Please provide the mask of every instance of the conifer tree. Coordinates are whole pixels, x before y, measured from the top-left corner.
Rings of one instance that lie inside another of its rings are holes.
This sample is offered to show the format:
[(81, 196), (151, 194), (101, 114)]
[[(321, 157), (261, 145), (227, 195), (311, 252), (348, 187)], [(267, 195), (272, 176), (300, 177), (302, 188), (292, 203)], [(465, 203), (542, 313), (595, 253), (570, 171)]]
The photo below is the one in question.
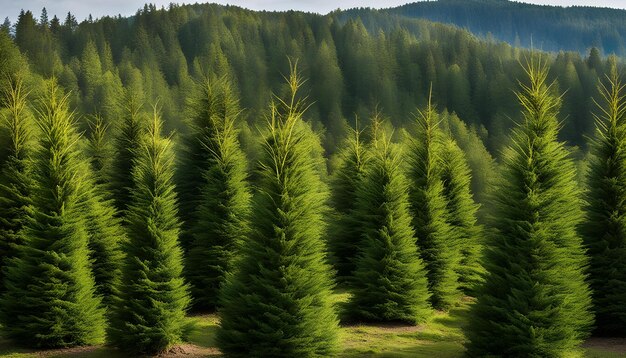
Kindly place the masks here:
[(361, 228), (360, 224), (353, 215), (356, 204), (356, 192), (361, 180), (368, 158), (368, 154), (363, 144), (357, 122), (351, 136), (346, 140), (340, 153), (341, 164), (331, 179), (331, 198), (332, 206), (335, 210), (330, 230), (332, 234), (329, 238), (328, 245), (338, 277), (342, 280), (348, 279), (354, 270), (354, 261), (358, 248), (358, 244), (360, 240)]
[(91, 166), (94, 173), (96, 182), (99, 184), (106, 184), (108, 181), (108, 173), (110, 173), (110, 167), (113, 155), (113, 149), (107, 137), (109, 127), (107, 123), (105, 123), (102, 117), (96, 114), (89, 122), (90, 130), (90, 134), (86, 151), (91, 162)]
[(128, 243), (123, 247), (126, 254), (120, 285), (113, 303), (111, 323), (108, 333), (109, 339), (114, 346), (133, 353), (153, 353), (162, 351), (183, 340), (187, 331), (185, 312), (189, 302), (187, 288), (182, 277), (182, 252), (178, 245), (179, 224), (177, 216), (175, 187), (173, 182), (174, 160), (170, 139), (161, 136), (161, 121), (156, 107), (149, 131), (143, 135), (136, 153), (132, 175), (134, 180), (134, 188), (126, 216)]
[(193, 238), (188, 255), (186, 270), (186, 276), (190, 282), (194, 310), (216, 310), (219, 291), (227, 272), (231, 271), (237, 248), (246, 237), (249, 225), (250, 195), (246, 178), (247, 163), (239, 144), (235, 120), (238, 112), (237, 100), (231, 95), (228, 83), (223, 80), (217, 84), (223, 92), (216, 113), (205, 113), (207, 107), (211, 106), (215, 89), (211, 83), (206, 83), (202, 99), (196, 103), (198, 119), (203, 118), (202, 128), (194, 128), (197, 141), (203, 144), (202, 150), (207, 156), (204, 165), (195, 169), (204, 178), (200, 194), (201, 202), (197, 209), (192, 230)]
[(552, 93), (553, 89), (546, 81), (548, 69), (544, 60), (532, 57), (525, 68), (529, 84), (522, 84), (518, 96), (522, 108), (523, 121), (513, 132), (510, 146), (503, 153), (502, 173), (495, 186), (492, 199), (493, 215), (490, 221), (491, 235), (488, 241), (484, 265), (488, 272), (471, 311), (470, 322), (467, 329), (469, 355), (481, 357), (494, 355), (512, 357), (560, 357), (575, 349), (587, 334), (592, 321), (590, 293), (583, 274), (586, 264), (582, 241), (575, 230), (581, 218), (579, 191), (575, 182), (575, 166), (563, 144), (557, 141), (559, 125), (557, 117), (561, 99)]
[(452, 234), (460, 249), (461, 258), (456, 270), (460, 287), (466, 294), (473, 294), (475, 289), (481, 281), (484, 270), (480, 262), (482, 253), (481, 235), (481, 228), (477, 223), (477, 213), (479, 206), (474, 201), (471, 191), (471, 171), (466, 160), (465, 155), (453, 139), (448, 139), (443, 143), (441, 157), (441, 175), (444, 189), (443, 194), (446, 200), (448, 216), (448, 221), (452, 228)]
[(29, 191), (31, 183), (30, 171), (33, 140), (33, 125), (30, 113), (27, 108), (27, 92), (20, 77), (10, 80), (3, 92), (3, 103), (7, 110), (6, 114), (3, 118), (1, 129), (6, 141), (6, 158), (0, 169), (0, 292), (4, 292), (3, 274), (7, 261), (16, 255), (16, 245), (24, 244), (20, 232), (28, 218), (28, 207), (31, 202)]
[(45, 96), (36, 112), (37, 123), (41, 132), (40, 147), (33, 156), (31, 216), (23, 227), (24, 244), (17, 247), (17, 256), (10, 261), (6, 271), (6, 292), (1, 301), (3, 329), (9, 337), (22, 344), (39, 347), (64, 347), (100, 343), (104, 333), (104, 317), (100, 299), (94, 295), (95, 285), (90, 268), (87, 230), (85, 226), (84, 203), (85, 185), (88, 185), (88, 163), (80, 156), (79, 139), (72, 114), (68, 110), (68, 97), (60, 94), (59, 88), (53, 80), (48, 85)]
[(413, 135), (408, 138), (408, 162), (410, 186), (410, 202), (413, 219), (413, 226), (416, 232), (418, 250), (426, 266), (432, 305), (437, 309), (449, 309), (460, 297), (456, 270), (459, 260), (459, 251), (451, 227), (448, 222), (448, 215), (441, 176), (441, 162), (442, 132), (438, 125), (434, 106), (429, 102), (427, 107), (423, 112), (419, 110)]
[(123, 101), (123, 117), (115, 134), (113, 142), (114, 151), (109, 184), (118, 212), (122, 212), (128, 208), (134, 186), (132, 173), (137, 151), (140, 145), (140, 139), (145, 130), (144, 120), (141, 111), (142, 104), (139, 96), (132, 90), (127, 88)]
[(354, 275), (350, 281), (353, 288), (352, 295), (347, 307), (347, 315), (353, 319), (376, 321), (399, 321), (416, 324), (428, 318), (432, 311), (429, 302), (428, 284), (424, 265), (418, 254), (409, 211), (408, 182), (402, 171), (400, 157), (383, 130), (374, 137), (372, 158), (368, 164), (356, 193), (357, 203), (354, 213), (362, 227), (362, 234), (356, 259)]
[[(177, 189), (180, 199), (180, 213), (182, 224), (180, 241), (184, 250), (188, 251), (194, 243), (194, 231), (200, 219), (199, 214), (199, 206), (206, 201), (202, 189), (208, 186), (207, 168), (215, 166), (216, 158), (221, 155), (215, 152), (217, 143), (226, 139), (218, 139), (225, 134), (229, 135), (225, 141), (233, 142), (238, 134), (234, 126), (241, 112), (237, 98), (230, 82), (227, 77), (216, 78), (208, 77), (199, 89), (199, 95), (188, 102), (188, 115), (190, 119), (188, 123), (189, 132), (182, 137), (180, 161), (176, 175)], [(225, 127), (231, 127), (228, 132), (220, 133)], [(236, 171), (241, 171), (241, 166), (237, 165)], [(239, 146), (236, 142), (232, 144)]]
[(587, 176), (586, 215), (581, 231), (590, 256), (589, 279), (593, 294), (593, 299), (596, 321), (596, 331), (602, 334), (626, 335), (626, 99), (624, 95), (624, 86), (614, 65), (606, 84), (600, 83), (600, 90), (604, 103), (599, 105), (600, 115), (596, 117), (597, 127), (596, 134), (592, 142), (592, 155)]
[(217, 343), (222, 352), (229, 356), (275, 356), (292, 357), (333, 355), (337, 348), (338, 338), (338, 321), (331, 302), (331, 272), (324, 256), (324, 242), (322, 236), (325, 232), (323, 217), (327, 193), (317, 171), (321, 158), (313, 157), (312, 151), (319, 140), (302, 120), (303, 104), (295, 99), (300, 82), (294, 68), (289, 78), (290, 98), (271, 106), (268, 122), (268, 132), (258, 170), (259, 182), (252, 206), (251, 232), (242, 248), (242, 257), (237, 262), (237, 270), (227, 281), (221, 296), (221, 326), (217, 335)]

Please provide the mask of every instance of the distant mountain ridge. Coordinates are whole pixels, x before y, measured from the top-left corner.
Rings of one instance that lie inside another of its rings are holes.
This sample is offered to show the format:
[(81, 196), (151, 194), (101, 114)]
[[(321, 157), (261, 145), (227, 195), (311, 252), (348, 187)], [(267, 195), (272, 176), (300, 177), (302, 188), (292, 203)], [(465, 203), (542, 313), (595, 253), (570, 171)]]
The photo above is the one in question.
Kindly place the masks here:
[[(626, 55), (626, 10), (580, 6), (564, 7), (544, 5), (537, 5), (505, 0), (439, 0), (437, 1), (421, 1), (389, 9), (373, 10), (378, 12), (414, 18), (423, 18), (433, 21), (451, 24), (467, 29), (477, 35), (482, 36), (492, 35), (496, 39), (508, 42), (513, 45), (528, 47), (533, 47), (548, 51), (571, 51), (586, 52), (592, 47), (597, 47), (605, 54), (614, 53), (621, 56)], [(353, 9), (345, 12), (353, 16), (363, 14), (367, 9)]]

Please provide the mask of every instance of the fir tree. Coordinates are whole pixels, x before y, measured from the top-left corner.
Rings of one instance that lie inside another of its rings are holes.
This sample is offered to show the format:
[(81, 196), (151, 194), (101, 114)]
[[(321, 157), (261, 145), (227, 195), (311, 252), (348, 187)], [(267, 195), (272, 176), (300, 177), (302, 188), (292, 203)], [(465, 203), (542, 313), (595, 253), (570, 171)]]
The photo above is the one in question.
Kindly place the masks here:
[(221, 96), (218, 110), (213, 113), (205, 113), (207, 107), (211, 107), (215, 89), (211, 83), (207, 83), (201, 100), (197, 104), (197, 118), (205, 121), (202, 128), (194, 127), (197, 142), (202, 143), (206, 158), (204, 165), (193, 169), (199, 171), (204, 183), (201, 188), (201, 203), (197, 208), (192, 231), (194, 240), (191, 244), (188, 256), (186, 275), (190, 283), (194, 310), (214, 310), (218, 302), (218, 293), (227, 272), (231, 271), (233, 259), (238, 247), (247, 235), (250, 197), (246, 176), (247, 163), (238, 141), (238, 131), (235, 123), (238, 106), (236, 99), (231, 95), (229, 85), (222, 80), (218, 85), (223, 92)]
[(28, 218), (28, 207), (32, 201), (29, 195), (29, 188), (31, 184), (30, 170), (33, 141), (32, 122), (27, 106), (27, 94), (23, 82), (20, 78), (15, 78), (8, 83), (3, 96), (3, 103), (7, 110), (2, 123), (2, 131), (6, 138), (6, 158), (0, 170), (0, 292), (4, 291), (3, 279), (4, 269), (9, 258), (15, 257), (17, 245), (23, 244), (23, 239), (20, 232)]
[(590, 293), (583, 272), (586, 266), (582, 241), (575, 230), (581, 218), (579, 191), (575, 182), (575, 166), (563, 144), (557, 141), (559, 125), (557, 118), (561, 98), (552, 94), (552, 86), (546, 83), (548, 68), (542, 59), (531, 58), (525, 68), (530, 84), (523, 84), (518, 96), (523, 109), (523, 122), (513, 131), (512, 144), (503, 152), (502, 175), (495, 187), (492, 199), (493, 216), (490, 222), (492, 233), (488, 241), (484, 264), (488, 273), (471, 312), (470, 322), (467, 328), (469, 356), (546, 357), (560, 357), (576, 348), (586, 335), (592, 322)]
[(179, 222), (177, 216), (175, 187), (173, 182), (174, 162), (170, 139), (161, 137), (161, 120), (155, 107), (153, 120), (147, 134), (143, 135), (136, 153), (132, 175), (134, 180), (134, 188), (126, 218), (128, 241), (124, 248), (126, 255), (121, 282), (113, 303), (111, 323), (109, 330), (109, 339), (112, 344), (126, 351), (137, 353), (153, 353), (162, 351), (184, 339), (187, 329), (185, 313), (189, 300), (186, 286), (182, 277), (182, 252), (178, 245)]
[(109, 186), (114, 198), (117, 210), (121, 213), (128, 208), (134, 186), (132, 172), (138, 148), (140, 145), (140, 138), (145, 130), (141, 110), (142, 104), (139, 96), (129, 88), (126, 92), (123, 102), (124, 114), (115, 134), (113, 142), (114, 152), (111, 166), (110, 181)]
[(435, 110), (430, 101), (425, 111), (419, 111), (413, 136), (408, 137), (408, 160), (410, 187), (410, 202), (413, 218), (413, 226), (415, 230), (420, 254), (426, 266), (432, 305), (437, 309), (448, 309), (460, 298), (456, 270), (459, 260), (459, 251), (451, 227), (448, 222), (448, 215), (440, 171), (442, 139), (442, 134), (437, 122)]
[(222, 352), (229, 356), (280, 356), (284, 357), (327, 356), (335, 353), (338, 341), (338, 324), (331, 300), (331, 272), (324, 256), (324, 226), (323, 215), (325, 211), (326, 191), (317, 171), (320, 159), (312, 156), (317, 139), (302, 119), (302, 102), (296, 100), (296, 92), (300, 84), (294, 68), (289, 79), (291, 98), (272, 105), (268, 122), (268, 131), (259, 168), (259, 188), (254, 198), (251, 223), (251, 232), (242, 248), (242, 257), (237, 262), (237, 270), (228, 280), (221, 294), (221, 326), (217, 335), (217, 343)]
[(372, 159), (367, 167), (356, 193), (357, 202), (354, 214), (359, 220), (362, 234), (356, 259), (354, 277), (349, 281), (354, 288), (347, 310), (348, 316), (354, 319), (377, 321), (399, 321), (416, 324), (425, 320), (432, 312), (429, 302), (428, 284), (424, 265), (418, 254), (409, 211), (408, 184), (401, 167), (400, 156), (391, 146), (386, 135), (381, 131), (374, 140)]
[(473, 294), (478, 285), (481, 281), (484, 270), (480, 262), (482, 257), (481, 228), (477, 223), (477, 213), (479, 206), (474, 202), (471, 191), (471, 171), (466, 160), (465, 155), (453, 139), (447, 139), (443, 144), (441, 155), (441, 175), (444, 188), (443, 193), (447, 203), (448, 221), (452, 228), (452, 233), (460, 248), (461, 260), (456, 270), (460, 287), (466, 294)]
[(361, 133), (357, 122), (351, 136), (346, 140), (340, 153), (341, 162), (331, 181), (332, 194), (331, 198), (332, 206), (335, 210), (330, 231), (333, 233), (328, 243), (334, 265), (340, 279), (345, 280), (349, 278), (354, 270), (354, 260), (357, 252), (360, 239), (361, 229), (360, 223), (354, 218), (353, 213), (356, 203), (356, 192), (361, 180), (365, 166), (368, 160), (368, 154), (361, 140)]
[(89, 169), (88, 164), (82, 157), (78, 146), (80, 138), (75, 128), (74, 120), (67, 107), (68, 97), (60, 95), (58, 86), (52, 80), (36, 113), (37, 123), (41, 132), (40, 147), (33, 156), (31, 216), (23, 228), (24, 244), (17, 247), (17, 256), (10, 261), (6, 271), (6, 292), (1, 301), (4, 330), (10, 337), (21, 344), (39, 347), (64, 347), (100, 343), (104, 333), (104, 318), (99, 299), (94, 295), (95, 285), (90, 269), (87, 231), (85, 225), (84, 202)]
[(597, 125), (596, 134), (592, 142), (592, 155), (587, 176), (586, 215), (581, 231), (590, 257), (589, 280), (593, 295), (593, 300), (596, 318), (596, 331), (603, 334), (620, 335), (626, 334), (626, 100), (624, 96), (624, 86), (616, 69), (614, 67), (607, 84), (601, 84), (600, 89), (604, 102), (600, 107), (600, 116), (596, 117)]
[(113, 149), (107, 137), (109, 126), (104, 121), (102, 117), (98, 115), (92, 117), (89, 122), (90, 130), (90, 135), (88, 139), (88, 145), (86, 151), (91, 162), (96, 181), (99, 184), (105, 184), (109, 181), (107, 176), (110, 172), (111, 160), (113, 156)]

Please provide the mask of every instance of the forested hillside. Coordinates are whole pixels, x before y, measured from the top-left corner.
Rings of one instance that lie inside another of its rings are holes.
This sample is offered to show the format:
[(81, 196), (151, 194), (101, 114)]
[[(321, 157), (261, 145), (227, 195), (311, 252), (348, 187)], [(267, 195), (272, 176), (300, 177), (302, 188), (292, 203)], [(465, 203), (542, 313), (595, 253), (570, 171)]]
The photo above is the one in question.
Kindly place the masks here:
[[(34, 72), (45, 76), (56, 75), (61, 86), (72, 93), (72, 103), (83, 114), (99, 113), (107, 123), (121, 115), (114, 105), (123, 88), (135, 88), (149, 104), (159, 99), (168, 128), (181, 128), (182, 108), (193, 83), (209, 72), (233, 75), (249, 124), (256, 121), (271, 92), (279, 93), (289, 58), (298, 60), (303, 77), (307, 79), (302, 92), (314, 99), (308, 114), (318, 131), (324, 131), (324, 146), (331, 154), (346, 132), (346, 123), (353, 123), (355, 114), (365, 119), (376, 108), (391, 118), (394, 125), (403, 126), (416, 108), (424, 105), (430, 85), (438, 109), (456, 113), (464, 122), (472, 126), (492, 151), (498, 149), (507, 130), (518, 116), (514, 89), (521, 72), (519, 62), (525, 51), (500, 42), (479, 40), (467, 31), (422, 20), (407, 19), (374, 11), (364, 11), (356, 18), (340, 13), (324, 16), (294, 12), (278, 13), (250, 11), (235, 7), (203, 4), (160, 9), (147, 5), (131, 18), (105, 18), (79, 22), (70, 14), (60, 19), (43, 12), (39, 17), (28, 11), (21, 13), (15, 26), (15, 43), (28, 58)], [(593, 98), (597, 96), (596, 83), (606, 72), (606, 63), (595, 49), (588, 56), (565, 52), (549, 57), (551, 66), (550, 79), (558, 79), (560, 91), (566, 91), (562, 114), (565, 121), (562, 137), (574, 145), (584, 146), (583, 135), (593, 128), (591, 113)]]
[(532, 46), (548, 51), (567, 50), (585, 52), (592, 47), (597, 47), (606, 54), (614, 53), (620, 55), (626, 54), (624, 43), (626, 36), (626, 10), (582, 6), (573, 6), (565, 8), (559, 6), (537, 5), (507, 0), (438, 0), (436, 1), (421, 1), (382, 11), (382, 13), (428, 19), (434, 21), (451, 24), (464, 28), (483, 37), (490, 35), (499, 40), (528, 48)]

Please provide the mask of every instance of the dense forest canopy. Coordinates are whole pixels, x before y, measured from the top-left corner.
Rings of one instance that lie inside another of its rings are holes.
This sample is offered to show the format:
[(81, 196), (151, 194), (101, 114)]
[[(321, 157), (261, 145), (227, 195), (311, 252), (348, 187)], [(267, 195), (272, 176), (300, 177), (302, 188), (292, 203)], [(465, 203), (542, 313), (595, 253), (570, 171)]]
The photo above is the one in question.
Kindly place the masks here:
[[(519, 61), (528, 51), (492, 40), (482, 40), (466, 30), (376, 10), (364, 10), (332, 13), (326, 16), (297, 12), (255, 12), (236, 7), (211, 4), (171, 5), (166, 9), (147, 4), (132, 17), (108, 17), (79, 21), (70, 13), (61, 18), (49, 16), (45, 10), (38, 16), (29, 11), (23, 11), (14, 25), (3, 25), (5, 35), (11, 33), (19, 49), (28, 59), (34, 72), (41, 75), (57, 77), (62, 87), (71, 92), (72, 105), (82, 114), (99, 114), (108, 123), (120, 116), (119, 107), (114, 105), (124, 88), (132, 88), (145, 97), (140, 100), (150, 103), (159, 100), (167, 128), (184, 130), (182, 124), (185, 100), (196, 82), (211, 73), (228, 74), (233, 78), (245, 112), (243, 116), (253, 129), (271, 93), (280, 93), (289, 58), (297, 59), (302, 76), (307, 79), (301, 92), (314, 100), (307, 116), (324, 138), (324, 146), (330, 155), (346, 133), (347, 124), (353, 124), (355, 114), (364, 119), (375, 109), (379, 110), (397, 126), (404, 126), (418, 107), (424, 107), (430, 85), (438, 110), (456, 114), (478, 134), (493, 153), (497, 152), (508, 129), (519, 117), (514, 91), (521, 72)], [(559, 78), (558, 90), (565, 92), (562, 114), (565, 126), (560, 136), (572, 145), (585, 146), (584, 135), (593, 129), (593, 98), (597, 97), (596, 81), (606, 73), (606, 61), (594, 47), (588, 55), (582, 56), (577, 52), (559, 52), (549, 56), (551, 79)], [(244, 128), (242, 136), (251, 133)]]

